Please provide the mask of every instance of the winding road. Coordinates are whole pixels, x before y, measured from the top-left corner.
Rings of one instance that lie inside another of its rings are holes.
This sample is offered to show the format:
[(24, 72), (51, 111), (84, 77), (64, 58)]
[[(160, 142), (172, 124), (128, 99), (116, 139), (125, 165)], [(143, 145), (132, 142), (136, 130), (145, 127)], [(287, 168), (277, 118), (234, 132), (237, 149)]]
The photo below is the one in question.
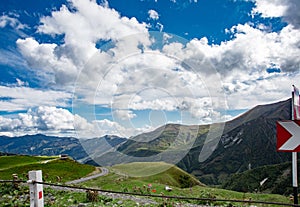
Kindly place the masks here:
[(71, 184), (76, 184), (90, 180), (98, 177), (107, 175), (109, 172), (109, 170), (108, 169), (104, 167), (100, 167), (101, 171), (101, 173), (96, 174), (86, 177), (71, 181), (65, 183), (68, 185)]
[[(158, 205), (157, 201), (152, 200), (151, 198), (135, 196), (131, 195), (127, 195), (120, 193), (99, 192), (99, 194), (112, 198), (112, 199), (129, 200), (136, 201), (137, 205), (148, 206), (153, 205), (157, 206)], [(104, 167), (100, 167), (101, 171), (101, 173), (96, 174), (82, 178), (75, 180), (64, 183), (66, 184), (75, 184), (87, 181), (98, 177), (107, 175), (110, 171), (108, 169)], [(53, 189), (58, 190), (67, 190), (80, 192), (84, 192), (84, 190), (82, 189), (77, 189), (65, 187), (51, 186), (49, 186)], [(208, 207), (204, 205), (199, 205), (186, 203), (186, 204), (179, 203), (174, 205), (177, 207), (183, 207), (181, 206), (188, 207)]]

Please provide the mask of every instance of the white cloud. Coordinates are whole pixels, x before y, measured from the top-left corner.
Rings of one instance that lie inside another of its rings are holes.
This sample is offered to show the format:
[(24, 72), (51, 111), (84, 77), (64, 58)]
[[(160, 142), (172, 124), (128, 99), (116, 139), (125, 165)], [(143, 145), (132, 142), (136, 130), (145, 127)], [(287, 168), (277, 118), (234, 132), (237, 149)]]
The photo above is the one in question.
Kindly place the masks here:
[(30, 109), (25, 113), (20, 113), (11, 117), (0, 116), (0, 135), (9, 136), (20, 136), (28, 134), (34, 134), (41, 133), (46, 135), (65, 136), (70, 136), (80, 138), (89, 138), (100, 137), (106, 135), (116, 135), (122, 137), (127, 137), (138, 134), (145, 131), (145, 129), (150, 130), (149, 126), (146, 128), (125, 127), (116, 122), (107, 119), (99, 120), (95, 120), (90, 122), (85, 119), (77, 114), (74, 115), (66, 109), (54, 107), (46, 106), (41, 106), (36, 108)]
[(116, 109), (118, 110), (114, 110), (113, 115), (118, 118), (122, 120), (126, 120), (131, 119), (135, 117), (136, 117), (136, 113), (135, 115), (131, 110), (122, 110)]
[(68, 111), (64, 109), (53, 107), (44, 107), (40, 106), (34, 110), (30, 109), (25, 113), (19, 113), (17, 118), (7, 118), (0, 116), (0, 131), (22, 131), (35, 132), (42, 131), (72, 130), (74, 129), (73, 125), (74, 119), (72, 114)]
[[(135, 18), (122, 17), (117, 11), (108, 7), (107, 2), (99, 6), (95, 1), (81, 0), (71, 0), (70, 4), (62, 6), (59, 11), (53, 11), (50, 16), (42, 17), (38, 31), (44, 35), (64, 35), (64, 41), (62, 45), (45, 43), (40, 43), (32, 37), (17, 40), (18, 48), (27, 61), (29, 66), (35, 69), (36, 73), (45, 77), (45, 81), (58, 89), (70, 91), (76, 79), (75, 98), (86, 103), (113, 107), (114, 116), (122, 121), (137, 117), (135, 110), (161, 110), (170, 111), (181, 110), (189, 113), (192, 118), (198, 117), (203, 123), (224, 120), (224, 116), (218, 111), (229, 109), (243, 109), (289, 97), (291, 85), (299, 79), (300, 58), (299, 53), (300, 32), (298, 28), (299, 12), (298, 1), (294, 0), (285, 1), (281, 0), (270, 1), (262, 0), (256, 0), (256, 7), (252, 10), (253, 15), (260, 14), (264, 17), (283, 17), (289, 24), (280, 31), (276, 32), (271, 32), (262, 24), (255, 27), (250, 23), (236, 25), (226, 31), (232, 35), (232, 39), (218, 44), (209, 44), (207, 37), (194, 39), (185, 44), (178, 42), (172, 42), (170, 35), (164, 35), (162, 50), (150, 48), (160, 44), (148, 32), (146, 24), (138, 22)], [(59, 103), (64, 106), (63, 98), (70, 99), (69, 93), (59, 93), (55, 91), (42, 92), (24, 87), (17, 87), (24, 95), (10, 95), (11, 100), (0, 102), (2, 110), (35, 106), (41, 102), (50, 106)], [(81, 117), (77, 117), (77, 128), (90, 134), (115, 133), (128, 135), (139, 130), (125, 127), (118, 123), (106, 119), (90, 122)], [(276, 74), (267, 73), (266, 69), (273, 66), (280, 68), (281, 72)], [(155, 10), (149, 10), (148, 15), (152, 18), (157, 20), (160, 16)], [(17, 89), (5, 87), (0, 87), (0, 91), (5, 89), (5, 95)], [(37, 97), (38, 92), (42, 98), (29, 103), (27, 97)], [(97, 50), (96, 43), (103, 43), (112, 40)], [(158, 27), (162, 30), (163, 26), (157, 22)], [(47, 98), (57, 94), (57, 98)]]
[[(46, 16), (41, 18), (41, 24), (38, 28), (38, 32), (52, 36), (64, 34), (64, 44), (61, 45), (44, 43), (40, 43), (31, 37), (24, 39), (19, 39), (17, 43), (19, 50), (26, 59), (31, 68), (36, 69), (36, 73), (43, 73), (47, 82), (66, 86), (74, 83), (78, 74), (82, 69), (90, 58), (99, 52), (96, 47), (96, 42), (110, 40), (117, 41), (119, 53), (128, 46), (137, 48), (138, 44), (149, 41), (147, 34), (147, 27), (145, 23), (140, 23), (134, 18), (121, 17), (118, 12), (105, 6), (98, 5), (96, 2), (87, 0), (72, 0), (68, 6), (64, 5), (57, 11), (53, 11), (51, 16)], [(122, 46), (122, 41), (119, 41), (122, 37), (140, 33), (143, 33), (142, 39), (134, 39)]]
[(0, 64), (6, 65), (17, 68), (27, 68), (26, 66), (26, 62), (23, 57), (22, 57), (15, 51), (11, 51), (0, 49)]
[(0, 28), (5, 28), (3, 27), (9, 26), (18, 30), (23, 29), (27, 27), (26, 25), (21, 23), (17, 18), (8, 16), (9, 15), (2, 15), (0, 18)]
[(164, 28), (163, 24), (162, 24), (158, 22), (155, 27), (158, 29), (159, 29), (160, 32), (162, 32)]
[(132, 128), (134, 127), (128, 128), (121, 125), (116, 122), (115, 122), (105, 119), (101, 120), (98, 120), (93, 122), (97, 127), (99, 134), (107, 135), (106, 134), (112, 135), (116, 135), (122, 137), (128, 137), (142, 132), (143, 130), (144, 129), (136, 128)]
[(39, 32), (55, 35), (58, 34), (66, 34), (65, 41), (68, 44), (72, 44), (74, 40), (81, 40), (81, 42), (76, 42), (82, 46), (85, 43), (90, 41), (94, 42), (100, 39), (106, 40), (113, 39), (118, 39), (121, 37), (133, 34), (147, 32), (146, 24), (140, 23), (134, 18), (121, 17), (119, 13), (113, 9), (108, 8), (97, 4), (95, 1), (83, 0), (71, 0), (71, 6), (77, 10), (74, 12), (70, 11), (67, 6), (62, 6), (60, 10), (52, 12), (51, 17), (44, 17), (40, 20), (42, 24), (39, 28)]
[(30, 67), (36, 70), (36, 73), (41, 75), (46, 78), (42, 81), (46, 81), (49, 85), (54, 83), (58, 85), (67, 85), (74, 82), (78, 73), (79, 68), (76, 66), (76, 62), (69, 58), (64, 54), (57, 55), (58, 46), (54, 43), (50, 44), (45, 43), (40, 45), (35, 39), (31, 38), (24, 39), (18, 39), (16, 43), (19, 49), (22, 54), (26, 59)]
[(300, 24), (300, 16), (299, 12), (300, 6), (300, 1), (298, 0), (271, 0), (273, 1), (265, 0), (255, 0), (255, 8), (253, 8), (252, 13), (255, 14), (261, 14), (263, 18), (264, 17), (281, 17), (287, 22), (297, 28), (299, 28)]
[(149, 18), (153, 19), (154, 20), (158, 20), (159, 18), (159, 14), (156, 12), (158, 11), (156, 11), (152, 9), (148, 11)]
[[(201, 117), (206, 120), (219, 120), (225, 118), (217, 111), (221, 109), (234, 108), (239, 109), (250, 108), (258, 104), (274, 102), (279, 99), (283, 99), (289, 96), (290, 84), (280, 86), (273, 82), (292, 74), (298, 77), (300, 59), (299, 58), (299, 49), (296, 45), (300, 38), (298, 30), (288, 26), (278, 33), (264, 31), (263, 27), (255, 28), (249, 24), (233, 26), (229, 31), (233, 34), (234, 38), (219, 45), (209, 45), (207, 38), (194, 39), (186, 45), (177, 42), (167, 44), (163, 47), (162, 52), (147, 50), (142, 53), (138, 53), (132, 56), (128, 56), (109, 69), (104, 78), (92, 87), (97, 87), (97, 93), (91, 94), (90, 103), (106, 104), (111, 103), (114, 108), (118, 109), (145, 110), (145, 109), (173, 111), (181, 107), (184, 99), (189, 107), (185, 109), (195, 116)], [(192, 103), (197, 103), (199, 98), (209, 98), (213, 98), (214, 106), (204, 109)], [(282, 70), (280, 75), (267, 73), (266, 69), (274, 65)], [(263, 93), (257, 93), (258, 90), (270, 92), (267, 96)], [(216, 97), (223, 99), (227, 96), (228, 104), (225, 100), (218, 101)], [(219, 115), (219, 119), (208, 119), (207, 115), (211, 118)], [(274, 87), (273, 92), (268, 91), (270, 87)], [(165, 93), (158, 93), (158, 91), (165, 91)]]
[[(65, 92), (61, 91), (47, 90), (43, 90), (35, 89), (24, 86), (0, 86), (0, 111), (10, 111), (27, 110), (28, 108), (40, 106), (59, 106), (63, 107), (67, 106), (72, 97), (72, 94)], [(16, 84), (27, 84), (19, 80), (20, 83)]]
[(25, 82), (17, 78), (16, 77), (17, 85), (18, 87), (27, 86), (29, 85), (28, 82)]
[[(219, 45), (210, 45), (206, 38), (192, 40), (186, 47), (179, 43), (172, 43), (164, 47), (164, 52), (173, 56), (178, 57), (187, 63), (198, 66), (194, 68), (199, 77), (207, 76), (205, 83), (210, 83), (207, 79), (212, 72), (219, 73), (224, 90), (223, 91), (227, 98), (230, 109), (236, 109), (251, 108), (258, 104), (269, 103), (287, 98), (290, 94), (292, 84), (297, 82), (297, 78), (299, 78), (300, 60), (300, 51), (299, 47), (300, 35), (300, 31), (289, 24), (279, 32), (269, 32), (262, 29), (255, 28), (249, 24), (239, 25), (230, 28), (234, 38)], [(281, 69), (280, 74), (271, 74), (265, 70), (274, 66)]]
[(269, 0), (256, 0), (255, 3), (256, 7), (253, 9), (252, 13), (258, 13), (262, 15), (262, 17), (282, 17), (286, 11), (287, 11), (288, 7), (283, 1), (279, 0), (267, 1)]

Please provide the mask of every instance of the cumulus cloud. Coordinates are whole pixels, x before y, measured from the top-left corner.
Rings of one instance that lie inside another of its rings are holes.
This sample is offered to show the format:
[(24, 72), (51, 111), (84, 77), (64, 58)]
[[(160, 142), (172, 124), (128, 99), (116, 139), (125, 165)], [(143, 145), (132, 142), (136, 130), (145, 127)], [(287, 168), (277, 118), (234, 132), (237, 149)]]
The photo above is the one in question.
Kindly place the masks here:
[(0, 131), (16, 131), (20, 130), (25, 131), (33, 131), (33, 132), (53, 130), (72, 130), (74, 129), (73, 125), (74, 119), (72, 114), (68, 111), (64, 109), (53, 107), (45, 107), (41, 106), (34, 110), (30, 109), (25, 113), (19, 113), (17, 118), (10, 118), (0, 117)]
[[(269, 32), (263, 29), (257, 28), (249, 24), (239, 25), (231, 27), (230, 31), (233, 35), (233, 39), (222, 43), (218, 45), (210, 45), (206, 38), (194, 39), (185, 47), (181, 44), (177, 43), (169, 44), (164, 47), (164, 52), (171, 55), (182, 58), (183, 62), (194, 64), (198, 66), (195, 72), (208, 76), (214, 71), (220, 74), (221, 80), (223, 87), (223, 93), (226, 94), (229, 108), (250, 108), (258, 104), (274, 102), (279, 97), (288, 97), (290, 93), (292, 83), (296, 83), (299, 77), (300, 59), (299, 40), (300, 42), (300, 31), (291, 25), (288, 25), (278, 32)], [(268, 73), (267, 69), (271, 67), (275, 67), (280, 69), (277, 74)], [(275, 83), (282, 82), (286, 83), (279, 85)], [(268, 92), (267, 96), (264, 92)]]
[(45, 77), (44, 81), (47, 81), (48, 84), (54, 83), (58, 85), (66, 85), (69, 83), (73, 83), (76, 79), (78, 69), (75, 63), (70, 59), (64, 55), (57, 56), (56, 52), (57, 46), (55, 43), (50, 44), (46, 43), (40, 44), (33, 38), (30, 37), (25, 39), (18, 39), (16, 43), (22, 55), (26, 58), (27, 62), (31, 68), (36, 69), (38, 74), (41, 73), (42, 76)]
[(44, 106), (41, 106), (36, 108), (30, 109), (25, 113), (19, 113), (15, 118), (0, 116), (0, 134), (7, 136), (19, 136), (27, 134), (33, 134), (42, 133), (48, 135), (67, 136), (71, 136), (81, 138), (90, 138), (99, 137), (110, 134), (113, 135), (118, 135), (124, 137), (128, 137), (134, 134), (141, 133), (144, 129), (138, 128), (133, 128), (129, 129), (115, 122), (106, 119), (102, 120), (95, 120), (90, 122), (85, 119), (77, 114), (73, 115), (72, 113), (65, 109), (61, 108)]
[(300, 16), (299, 12), (300, 6), (300, 2), (297, 0), (275, 0), (271, 1), (265, 0), (255, 0), (255, 8), (253, 8), (252, 13), (255, 14), (261, 14), (263, 18), (264, 17), (281, 17), (288, 23), (292, 25), (297, 28), (299, 28), (300, 24)]
[[(88, 103), (107, 105), (113, 100), (113, 104), (119, 116), (124, 118), (126, 116), (131, 118), (135, 115), (130, 113), (124, 114), (129, 104), (132, 110), (150, 109), (171, 111), (180, 108), (176, 100), (182, 100), (182, 96), (188, 96), (191, 103), (194, 92), (198, 91), (195, 96), (203, 95), (202, 91), (203, 87), (193, 72), (184, 70), (180, 59), (175, 59), (160, 51), (149, 49), (150, 45), (156, 42), (150, 38), (145, 24), (137, 22), (134, 18), (121, 17), (115, 10), (107, 8), (90, 1), (81, 1), (73, 0), (70, 5), (63, 5), (59, 11), (54, 11), (50, 16), (42, 17), (38, 32), (50, 35), (64, 34), (64, 44), (60, 45), (54, 44), (38, 43), (34, 38), (18, 39), (17, 44), (21, 52), (31, 66), (45, 72), (48, 81), (57, 84), (54, 86), (65, 86), (74, 82), (80, 72), (76, 85), (76, 97), (82, 97)], [(141, 101), (128, 104), (129, 100), (141, 91), (145, 92), (145, 88), (157, 87), (166, 92), (163, 96), (157, 96), (155, 91), (148, 94), (151, 99), (146, 100), (144, 94)], [(113, 40), (109, 51), (96, 50), (95, 43), (100, 40)], [(154, 10), (149, 12), (154, 18), (158, 18), (158, 14)], [(196, 53), (191, 50), (187, 52)], [(88, 58), (89, 62), (85, 63)]]
[[(75, 83), (74, 98), (89, 104), (99, 105), (113, 108), (113, 115), (122, 121), (136, 118), (135, 110), (156, 110), (173, 111), (180, 110), (188, 113), (193, 118), (197, 117), (204, 122), (210, 122), (224, 120), (224, 116), (219, 112), (228, 109), (241, 109), (250, 108), (258, 104), (274, 102), (279, 98), (289, 97), (291, 85), (299, 80), (300, 56), (300, 43), (299, 18), (299, 0), (277, 0), (273, 1), (261, 0), (256, 0), (252, 15), (258, 14), (265, 18), (274, 17), (283, 18), (288, 24), (281, 31), (273, 32), (268, 30), (264, 24), (256, 25), (249, 23), (235, 25), (225, 31), (231, 35), (232, 39), (216, 44), (211, 44), (206, 37), (184, 41), (172, 41), (175, 36), (165, 35), (161, 38), (149, 33), (146, 23), (139, 22), (134, 18), (128, 18), (119, 14), (116, 10), (109, 8), (105, 2), (99, 6), (95, 1), (81, 0), (72, 0), (49, 16), (42, 17), (38, 29), (39, 34), (54, 36), (59, 35), (64, 36), (62, 44), (41, 43), (31, 37), (17, 40), (17, 45), (20, 51), (27, 61), (30, 67), (36, 69), (36, 73), (43, 73), (46, 81), (59, 89), (71, 91), (67, 88)], [(127, 134), (136, 133), (137, 129), (125, 127), (120, 124), (107, 119), (90, 122), (81, 117), (77, 117), (76, 128), (89, 129), (90, 132)], [(13, 100), (1, 102), (4, 109), (20, 106), (19, 102), (25, 104), (25, 97), (16, 96), (8, 96)], [(149, 17), (156, 20), (160, 17), (157, 12), (153, 10), (148, 11)], [(33, 96), (37, 92), (20, 85), (19, 89), (27, 93), (32, 92)], [(279, 69), (276, 74), (267, 72), (270, 67), (275, 67)], [(44, 98), (43, 102), (51, 105), (53, 100)], [(68, 97), (67, 93), (61, 93), (62, 97)], [(22, 110), (30, 105), (21, 105)], [(13, 91), (4, 87), (1, 90)], [(12, 121), (12, 126), (19, 124)]]
[[(32, 37), (17, 40), (17, 45), (21, 53), (26, 59), (31, 68), (36, 69), (37, 73), (43, 72), (48, 82), (64, 86), (68, 84), (74, 83), (78, 74), (85, 64), (88, 59), (93, 55), (97, 53), (96, 42), (111, 40), (116, 41), (125, 36), (139, 33), (143, 33), (143, 39), (133, 40), (125, 46), (137, 47), (142, 41), (148, 41), (146, 23), (140, 23), (134, 18), (121, 17), (118, 12), (105, 6), (99, 5), (94, 1), (84, 0), (71, 0), (68, 5), (63, 5), (59, 11), (53, 11), (51, 16), (45, 16), (40, 19), (41, 24), (38, 28), (38, 32), (47, 35), (54, 36), (64, 34), (64, 43), (61, 45), (44, 43), (40, 43)], [(117, 43), (121, 47), (122, 40)]]
[(149, 18), (153, 19), (154, 20), (158, 20), (159, 18), (159, 14), (156, 12), (158, 11), (156, 11), (152, 9), (148, 11)]

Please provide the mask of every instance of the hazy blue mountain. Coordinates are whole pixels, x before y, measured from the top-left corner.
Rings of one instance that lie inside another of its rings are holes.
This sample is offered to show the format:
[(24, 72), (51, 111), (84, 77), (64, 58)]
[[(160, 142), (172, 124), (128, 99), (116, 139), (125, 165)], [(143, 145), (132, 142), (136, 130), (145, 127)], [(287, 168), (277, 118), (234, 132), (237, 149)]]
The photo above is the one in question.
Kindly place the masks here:
[[(126, 139), (115, 136), (105, 136), (103, 137), (84, 140), (80, 140), (76, 138), (68, 137), (63, 137), (47, 136), (40, 134), (34, 135), (27, 135), (19, 137), (12, 137), (0, 136), (0, 152), (7, 153), (19, 154), (34, 155), (49, 155), (47, 156), (55, 155), (66, 154), (77, 160), (82, 161), (88, 160), (90, 155), (94, 155), (100, 152), (105, 153), (108, 149), (103, 145), (99, 145), (99, 143), (108, 143), (112, 146), (116, 146), (125, 141)], [(88, 154), (85, 148), (83, 148), (89, 146), (93, 146), (94, 154)]]

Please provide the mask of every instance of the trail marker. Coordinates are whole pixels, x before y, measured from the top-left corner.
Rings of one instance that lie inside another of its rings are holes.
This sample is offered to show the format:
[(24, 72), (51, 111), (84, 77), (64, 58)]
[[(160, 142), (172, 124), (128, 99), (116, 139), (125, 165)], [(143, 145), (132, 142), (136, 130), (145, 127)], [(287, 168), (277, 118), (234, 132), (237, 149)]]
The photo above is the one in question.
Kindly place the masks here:
[(36, 170), (38, 171), (29, 171), (29, 179), (28, 184), (29, 182), (30, 196), (30, 207), (44, 207), (43, 190), (43, 184), (34, 183), (34, 181), (42, 182), (42, 171), (40, 170)]

